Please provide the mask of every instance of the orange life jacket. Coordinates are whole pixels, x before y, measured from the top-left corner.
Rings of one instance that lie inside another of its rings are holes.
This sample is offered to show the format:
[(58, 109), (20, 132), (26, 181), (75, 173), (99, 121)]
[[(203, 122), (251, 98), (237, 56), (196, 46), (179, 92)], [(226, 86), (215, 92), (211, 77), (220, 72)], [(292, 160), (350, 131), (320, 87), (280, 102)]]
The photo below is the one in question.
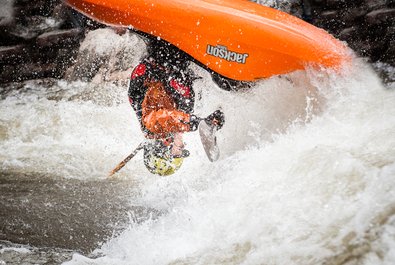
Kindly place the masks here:
[(156, 65), (149, 60), (146, 60), (137, 66), (132, 72), (129, 90), (129, 100), (136, 113), (142, 128), (147, 138), (167, 138), (171, 133), (182, 132), (186, 132), (190, 130), (189, 122), (191, 113), (193, 112), (194, 100), (194, 93), (191, 87), (192, 81), (180, 77), (185, 75), (177, 75), (177, 72), (172, 72), (162, 66)]

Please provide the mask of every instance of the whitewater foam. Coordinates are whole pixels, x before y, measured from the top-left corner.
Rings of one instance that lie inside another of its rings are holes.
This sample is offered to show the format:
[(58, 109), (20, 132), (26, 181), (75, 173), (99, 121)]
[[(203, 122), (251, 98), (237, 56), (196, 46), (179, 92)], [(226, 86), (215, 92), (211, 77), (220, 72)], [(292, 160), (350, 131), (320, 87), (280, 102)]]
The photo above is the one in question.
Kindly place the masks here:
[[(395, 122), (394, 91), (384, 89), (376, 76), (365, 65), (357, 65), (353, 74), (343, 77), (331, 75), (315, 77), (311, 71), (308, 76), (310, 87), (306, 91), (304, 85), (296, 86), (298, 78), (304, 78), (302, 84), (307, 84), (302, 72), (292, 76), (293, 82), (276, 78), (260, 83), (252, 92), (244, 94), (238, 99), (235, 94), (224, 95), (222, 91), (206, 90), (207, 80), (200, 85), (203, 96), (209, 103), (197, 111), (209, 111), (220, 105), (229, 118), (226, 126), (219, 136), (223, 155), (219, 162), (211, 164), (201, 155), (202, 151), (195, 151), (180, 173), (170, 178), (156, 178), (149, 175), (143, 182), (141, 197), (133, 199), (135, 203), (157, 208), (167, 213), (157, 220), (152, 220), (140, 225), (133, 225), (121, 235), (106, 243), (100, 251), (105, 256), (88, 262), (95, 264), (322, 264), (326, 262), (343, 263), (346, 259), (333, 259), (333, 257), (353, 257), (352, 252), (358, 245), (372, 244), (366, 234), (373, 230), (392, 231), (390, 227), (382, 228), (374, 219), (394, 205), (395, 191)], [(385, 257), (367, 255), (362, 264), (370, 264), (373, 259), (377, 264), (393, 262), (391, 251), (387, 250)], [(387, 231), (381, 243), (386, 249), (391, 242), (392, 234)], [(77, 255), (69, 264), (85, 264), (86, 259)], [(192, 150), (199, 150), (198, 141), (191, 136)], [(281, 95), (286, 97), (305, 99), (289, 101), (284, 106)], [(322, 103), (310, 109), (311, 98)], [(314, 98), (311, 93), (320, 95)], [(280, 101), (273, 103), (274, 98)]]

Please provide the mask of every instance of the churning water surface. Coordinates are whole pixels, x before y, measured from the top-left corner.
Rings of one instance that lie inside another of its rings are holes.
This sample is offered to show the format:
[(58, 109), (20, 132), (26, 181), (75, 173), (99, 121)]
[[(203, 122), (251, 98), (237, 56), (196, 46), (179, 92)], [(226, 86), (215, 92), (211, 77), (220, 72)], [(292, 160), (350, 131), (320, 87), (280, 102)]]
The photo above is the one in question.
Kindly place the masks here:
[[(144, 167), (140, 153), (116, 177), (124, 180), (137, 181), (140, 193), (130, 195), (131, 203), (160, 210), (164, 214), (140, 224), (130, 222), (129, 228), (103, 245), (96, 253), (103, 257), (92, 259), (76, 254), (67, 264), (314, 264), (395, 264), (395, 91), (384, 87), (370, 68), (360, 60), (355, 60), (353, 67), (340, 74), (324, 71), (304, 71), (262, 81), (249, 90), (236, 92), (224, 92), (214, 85), (208, 74), (196, 66), (191, 66), (204, 77), (197, 81), (195, 87), (199, 98), (196, 105), (196, 113), (204, 117), (220, 106), (226, 115), (226, 124), (218, 134), (221, 157), (218, 162), (210, 163), (206, 157), (196, 132), (185, 136), (185, 141), (191, 154), (177, 174), (166, 178), (150, 175)], [(99, 84), (61, 81), (49, 87), (35, 82), (28, 83), (22, 90), (10, 93), (0, 103), (0, 167), (4, 171), (34, 172), (79, 179), (106, 179), (107, 172), (143, 140), (136, 118), (127, 101), (126, 87), (105, 83)]]

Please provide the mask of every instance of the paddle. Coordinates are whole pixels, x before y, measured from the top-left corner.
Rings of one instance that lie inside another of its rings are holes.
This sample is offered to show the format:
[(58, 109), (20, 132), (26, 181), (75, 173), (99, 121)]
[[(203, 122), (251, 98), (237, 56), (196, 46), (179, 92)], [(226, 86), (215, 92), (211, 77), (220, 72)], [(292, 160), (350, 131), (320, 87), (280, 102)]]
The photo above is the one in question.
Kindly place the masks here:
[(146, 145), (145, 141), (143, 142), (141, 142), (135, 150), (130, 154), (122, 161), (109, 173), (108, 177), (111, 177), (122, 168), (126, 165), (126, 163), (130, 161), (142, 148), (143, 150), (145, 143)]
[(220, 152), (217, 143), (216, 133), (217, 129), (216, 127), (209, 124), (205, 122), (201, 122), (199, 126), (199, 133), (201, 142), (203, 146), (205, 152), (208, 158), (211, 162), (214, 162), (218, 160), (220, 156)]

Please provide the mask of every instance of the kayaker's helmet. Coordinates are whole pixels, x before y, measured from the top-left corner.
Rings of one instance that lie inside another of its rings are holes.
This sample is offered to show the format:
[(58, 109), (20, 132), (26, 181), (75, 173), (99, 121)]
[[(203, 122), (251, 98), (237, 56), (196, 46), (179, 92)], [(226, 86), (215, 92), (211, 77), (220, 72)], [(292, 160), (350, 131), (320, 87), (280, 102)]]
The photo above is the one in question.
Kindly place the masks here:
[(175, 173), (181, 166), (185, 157), (189, 156), (189, 152), (184, 149), (181, 155), (177, 156), (171, 154), (172, 144), (166, 145), (163, 140), (155, 140), (146, 144), (144, 147), (144, 163), (146, 167), (152, 174), (156, 174), (162, 176), (167, 176)]

